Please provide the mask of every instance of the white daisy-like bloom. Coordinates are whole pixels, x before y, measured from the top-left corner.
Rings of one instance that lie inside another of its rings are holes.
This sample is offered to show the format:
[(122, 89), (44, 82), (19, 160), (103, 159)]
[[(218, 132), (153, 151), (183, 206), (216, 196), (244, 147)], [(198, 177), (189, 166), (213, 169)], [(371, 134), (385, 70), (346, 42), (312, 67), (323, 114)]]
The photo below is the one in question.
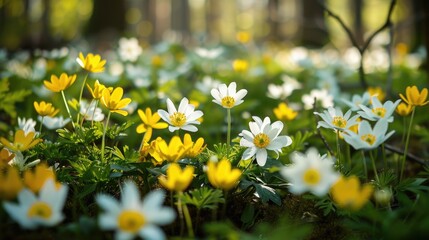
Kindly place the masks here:
[(92, 102), (88, 105), (87, 101), (82, 100), (80, 106), (80, 113), (83, 117), (86, 120), (91, 121), (95, 121), (100, 122), (98, 121), (103, 121), (105, 116), (103, 113), (101, 108), (96, 107), (97, 102), (95, 101), (90, 101)]
[(226, 84), (220, 84), (218, 88), (215, 88), (211, 90), (211, 94), (215, 100), (211, 100), (214, 102), (220, 105), (224, 108), (232, 108), (242, 103), (243, 102), (242, 98), (246, 96), (247, 92), (247, 90), (246, 89), (242, 89), (237, 92), (236, 89), (237, 86), (235, 82), (231, 82), (228, 87)]
[(18, 127), (24, 131), (24, 132), (26, 136), (29, 132), (33, 132), (36, 133), (35, 127), (36, 125), (36, 121), (35, 121), (31, 118), (25, 119), (27, 118), (22, 118), (18, 117)]
[(42, 226), (49, 227), (57, 225), (64, 219), (64, 215), (62, 212), (63, 207), (66, 200), (68, 189), (66, 185), (62, 185), (58, 188), (53, 180), (49, 179), (44, 184), (37, 197), (31, 190), (25, 188), (19, 192), (17, 199), (18, 199), (18, 204), (14, 202), (4, 202), (3, 207), (12, 219), (18, 223), (23, 229), (35, 229)]
[(247, 147), (242, 156), (242, 159), (249, 159), (256, 155), (257, 165), (264, 166), (267, 159), (267, 150), (273, 150), (277, 155), (282, 152), (281, 148), (288, 146), (292, 143), (292, 139), (288, 136), (278, 136), (282, 130), (284, 125), (281, 121), (277, 121), (271, 124), (271, 121), (269, 117), (265, 117), (263, 121), (257, 116), (253, 116), (254, 122), (250, 122), (249, 125), (250, 131), (244, 129), (239, 135), (241, 138), (240, 142), (240, 146)]
[(310, 93), (311, 94), (304, 94), (302, 97), (302, 101), (304, 104), (304, 108), (308, 110), (308, 109), (312, 109), (314, 104), (314, 100), (316, 99), (316, 101), (320, 102), (322, 107), (325, 108), (332, 107), (334, 104), (332, 95), (330, 95), (326, 89), (320, 89), (322, 90), (317, 89), (313, 89)]
[(212, 78), (212, 77), (207, 75), (203, 77), (202, 81), (198, 81), (195, 85), (196, 88), (200, 91), (205, 94), (209, 94), (211, 90), (211, 89), (215, 88), (222, 83), (217, 79)]
[(37, 159), (27, 163), (27, 161), (30, 156), (28, 156), (24, 157), (22, 153), (19, 151), (17, 151), (13, 153), (15, 153), (15, 157), (8, 162), (8, 164), (17, 168), (22, 172), (40, 163), (40, 159)]
[(203, 112), (199, 110), (195, 111), (194, 105), (190, 104), (188, 99), (185, 96), (181, 101), (177, 110), (172, 101), (168, 97), (166, 101), (167, 103), (167, 108), (168, 112), (162, 109), (160, 109), (157, 111), (161, 118), (170, 125), (168, 131), (173, 132), (176, 130), (182, 129), (186, 131), (195, 132), (199, 129), (194, 125), (198, 125), (201, 123), (197, 119), (203, 116)]
[(343, 134), (344, 140), (349, 144), (356, 150), (362, 149), (367, 150), (377, 148), (381, 144), (385, 142), (389, 137), (393, 135), (395, 131), (391, 131), (387, 134), (388, 126), (388, 119), (380, 119), (375, 125), (373, 129), (368, 121), (364, 121), (360, 122), (357, 133), (349, 130), (346, 131), (347, 134)]
[(359, 114), (352, 117), (350, 117), (352, 112), (351, 110), (348, 110), (344, 115), (341, 109), (332, 107), (330, 107), (322, 113), (314, 112), (314, 114), (318, 115), (321, 117), (323, 121), (319, 121), (317, 127), (317, 128), (321, 127), (331, 129), (342, 131), (344, 131), (357, 124), (358, 124), (357, 119), (359, 118)]
[[(54, 117), (47, 116), (43, 117), (43, 125), (47, 128), (51, 130), (62, 128), (71, 121), (70, 118), (66, 118), (66, 120), (63, 116), (55, 117)], [(42, 117), (40, 116), (38, 116), (38, 120), (41, 121), (42, 121)]]
[(352, 111), (356, 111), (361, 110), (360, 105), (362, 105), (366, 106), (369, 104), (370, 100), (370, 94), (367, 92), (365, 92), (362, 96), (357, 94), (353, 95), (351, 101), (345, 100), (347, 99), (342, 99), (342, 100)]
[(109, 195), (101, 194), (97, 195), (96, 200), (97, 204), (104, 211), (99, 216), (99, 224), (101, 229), (108, 230), (116, 230), (114, 238), (122, 240), (133, 239), (138, 236), (144, 239), (166, 239), (165, 235), (161, 228), (157, 225), (165, 225), (171, 223), (176, 217), (175, 211), (171, 208), (162, 206), (166, 194), (161, 190), (155, 190), (146, 195), (145, 199), (142, 201), (139, 192), (135, 183), (131, 181), (128, 181), (123, 184), (121, 195), (121, 202)]
[(298, 152), (291, 153), (292, 164), (284, 167), (280, 170), (280, 174), (290, 183), (289, 191), (294, 194), (301, 194), (308, 191), (317, 196), (322, 196), (328, 193), (331, 187), (337, 180), (340, 176), (340, 174), (334, 171), (333, 164), (334, 166), (334, 161), (325, 155), (321, 156), (316, 148), (309, 148), (305, 154)]
[(223, 53), (223, 49), (219, 47), (220, 48), (209, 49), (201, 48), (197, 48), (195, 49), (195, 53), (199, 56), (203, 58), (212, 59), (214, 59), (218, 57)]
[(283, 84), (281, 85), (269, 84), (268, 87), (268, 91), (267, 96), (274, 99), (279, 99), (283, 100), (290, 96), (294, 90), (302, 88), (302, 84), (297, 81), (296, 79), (286, 75), (282, 75)]
[(377, 97), (378, 96), (375, 96), (371, 97), (371, 106), (369, 107), (366, 106), (361, 104), (359, 105), (362, 110), (363, 111), (358, 111), (358, 113), (361, 117), (371, 121), (377, 121), (381, 119), (385, 119), (389, 122), (393, 122), (393, 117), (392, 115), (398, 105), (401, 101), (399, 98), (396, 102), (388, 101), (387, 101), (383, 104), (381, 103)]
[(125, 38), (121, 38), (119, 41), (119, 48), (118, 50), (121, 60), (126, 61), (135, 62), (141, 54), (142, 53), (142, 49), (139, 45), (138, 40), (135, 38), (131, 38), (129, 39)]

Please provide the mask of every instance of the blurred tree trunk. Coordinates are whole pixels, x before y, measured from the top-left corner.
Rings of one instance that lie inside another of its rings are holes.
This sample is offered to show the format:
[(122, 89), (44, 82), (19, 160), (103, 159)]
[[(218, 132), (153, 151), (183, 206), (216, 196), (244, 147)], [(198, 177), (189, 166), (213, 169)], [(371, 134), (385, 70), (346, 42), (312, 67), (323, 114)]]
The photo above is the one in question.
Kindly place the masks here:
[(86, 30), (86, 35), (89, 36), (98, 38), (98, 40), (108, 41), (112, 38), (117, 34), (121, 34), (125, 30), (126, 24), (125, 19), (126, 1), (120, 0), (93, 0), (93, 11)]
[(151, 24), (151, 28), (149, 32), (149, 42), (151, 43), (155, 43), (156, 41), (156, 36), (155, 31), (157, 23), (156, 18), (156, 0), (144, 0), (142, 5), (143, 9), (142, 8), (143, 15), (142, 19), (147, 22)]
[(269, 0), (268, 5), (268, 23), (270, 27), (270, 31), (268, 36), (268, 40), (275, 41), (281, 41), (280, 30), (279, 18), (278, 14), (279, 4), (279, 0)]
[(353, 2), (352, 0), (350, 6), (352, 11), (354, 14), (354, 23), (353, 21), (354, 31), (355, 37), (358, 43), (361, 45), (364, 43), (364, 31), (362, 17), (363, 4), (363, 0), (354, 0)]
[(220, 4), (221, 1), (217, 0), (207, 0), (206, 3), (206, 25), (207, 39), (212, 39), (219, 40), (220, 38), (220, 29), (218, 29), (218, 21), (220, 9), (221, 9)]
[[(415, 24), (415, 28), (414, 41), (411, 47), (412, 52), (413, 51), (422, 46), (424, 46), (426, 51), (426, 56), (429, 56), (429, 1), (425, 0), (413, 0), (413, 12)], [(422, 67), (426, 71), (427, 75), (427, 79), (429, 79), (429, 67), (428, 58), (426, 57), (425, 61)]]
[(325, 4), (325, 0), (302, 0), (302, 9), (303, 19), (300, 44), (310, 47), (322, 47), (327, 43), (328, 39), (328, 34), (324, 16), (324, 9), (320, 6)]
[(188, 38), (190, 33), (189, 18), (189, 13), (190, 15), (188, 0), (172, 0), (171, 3), (171, 30), (175, 31), (176, 34), (182, 39), (186, 39)]

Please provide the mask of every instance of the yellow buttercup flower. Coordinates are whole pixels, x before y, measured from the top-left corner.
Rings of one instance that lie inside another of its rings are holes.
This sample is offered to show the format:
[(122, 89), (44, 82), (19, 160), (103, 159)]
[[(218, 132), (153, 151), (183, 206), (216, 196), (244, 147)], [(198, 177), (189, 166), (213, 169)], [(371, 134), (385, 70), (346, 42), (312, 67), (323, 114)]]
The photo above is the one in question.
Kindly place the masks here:
[(54, 117), (59, 111), (59, 109), (57, 109), (51, 104), (53, 103), (47, 103), (44, 101), (42, 101), (39, 103), (35, 101), (34, 103), (34, 107), (36, 111), (39, 115), (43, 117), (45, 116)]
[(234, 71), (239, 72), (246, 72), (248, 69), (248, 62), (245, 60), (239, 59), (237, 59), (233, 61), (233, 67)]
[(110, 90), (106, 88), (103, 91), (103, 95), (101, 99), (102, 104), (112, 112), (113, 112), (126, 116), (128, 115), (128, 112), (122, 109), (125, 108), (132, 100), (129, 98), (123, 98), (122, 100), (123, 93), (123, 89), (120, 87), (118, 87), (113, 90), (113, 92), (110, 92)]
[(278, 107), (273, 109), (274, 115), (275, 113), (276, 118), (282, 121), (290, 121), (294, 119), (295, 119), (298, 113), (288, 106), (286, 103), (282, 102), (278, 105)]
[(229, 190), (235, 187), (238, 183), (242, 173), (240, 169), (231, 169), (231, 162), (226, 159), (222, 159), (219, 163), (215, 163), (211, 161), (208, 162), (207, 176), (212, 186), (225, 190)]
[(138, 114), (142, 122), (142, 123), (138, 125), (136, 129), (137, 133), (145, 133), (145, 134), (143, 138), (145, 142), (149, 142), (149, 139), (150, 141), (152, 135), (153, 129), (164, 129), (168, 127), (168, 124), (164, 122), (158, 122), (161, 118), (157, 112), (156, 112), (152, 114), (152, 110), (150, 108), (146, 108), (145, 111), (138, 109)]
[(18, 169), (17, 169), (13, 167), (8, 167), (6, 171), (7, 172), (1, 171), (0, 172), (0, 199), (3, 199), (10, 200), (14, 199), (23, 188), (23, 185)]
[(71, 86), (75, 81), (76, 79), (76, 74), (68, 76), (66, 73), (62, 73), (59, 78), (55, 75), (51, 75), (51, 77), (50, 81), (45, 80), (44, 83), (45, 87), (54, 92), (59, 92), (64, 90)]
[(370, 100), (372, 97), (373, 96), (377, 96), (378, 99), (381, 103), (385, 98), (386, 94), (385, 93), (382, 89), (381, 87), (368, 87), (367, 91), (370, 95)]
[(412, 112), (413, 106), (406, 103), (400, 103), (397, 107), (395, 111), (401, 116), (407, 116)]
[(151, 60), (152, 65), (155, 67), (161, 67), (163, 64), (163, 58), (162, 60), (161, 56), (157, 55), (154, 55)]
[(418, 89), (416, 86), (411, 86), (413, 87), (408, 86), (406, 89), (406, 98), (404, 95), (400, 94), (400, 98), (401, 97), (403, 101), (412, 106), (423, 106), (427, 104), (428, 104), (429, 101), (427, 101), (428, 93), (428, 89), (424, 87), (420, 93)]
[(38, 193), (39, 191), (44, 185), (47, 180), (52, 179), (54, 182), (58, 190), (61, 186), (61, 183), (57, 182), (56, 179), (55, 174), (52, 168), (49, 168), (47, 164), (43, 163), (41, 163), (35, 167), (34, 171), (32, 170), (27, 170), (24, 172), (23, 179), (24, 185), (34, 193)]
[(30, 132), (27, 134), (25, 134), (24, 130), (20, 129), (20, 130), (16, 131), (13, 142), (10, 142), (6, 139), (2, 137), (0, 138), (0, 142), (7, 148), (12, 151), (19, 151), (21, 152), (31, 148), (43, 140), (41, 139), (34, 139), (35, 134), (34, 132)]
[(189, 150), (185, 153), (185, 157), (195, 158), (197, 156), (205, 149), (206, 145), (204, 145), (204, 140), (202, 137), (198, 138), (196, 142), (195, 143), (193, 142), (190, 134), (188, 133), (187, 132), (184, 136), (184, 140), (183, 142), (186, 149), (188, 149)]
[[(101, 85), (97, 79), (96, 82), (94, 84), (94, 88), (91, 88), (88, 83), (86, 86), (88, 86), (87, 87), (94, 99), (101, 99), (103, 95), (103, 90), (107, 88), (106, 87), (106, 86), (102, 84)], [(113, 89), (112, 87), (108, 87), (107, 89), (111, 92), (113, 91)]]
[(342, 176), (331, 188), (331, 195), (334, 201), (339, 207), (354, 210), (358, 210), (363, 207), (365, 203), (369, 200), (374, 190), (372, 185), (368, 184), (362, 186), (357, 176), (351, 176), (347, 178)]
[(161, 175), (158, 179), (160, 184), (164, 187), (171, 191), (182, 192), (188, 188), (193, 179), (194, 167), (190, 166), (186, 166), (184, 170), (182, 170), (179, 164), (175, 163), (171, 163), (167, 170), (167, 176)]
[(5, 148), (2, 148), (0, 152), (0, 171), (1, 171), (9, 166), (9, 161), (13, 159), (15, 156), (16, 155), (10, 152)]
[(183, 158), (188, 149), (185, 147), (181, 140), (179, 136), (174, 136), (170, 141), (168, 145), (167, 145), (166, 141), (159, 137), (155, 140), (151, 142), (151, 149), (149, 150), (151, 155), (155, 160), (155, 164), (160, 164), (165, 161), (173, 162), (177, 162), (179, 160)]
[(95, 55), (91, 53), (84, 57), (81, 51), (79, 54), (79, 56), (76, 60), (81, 67), (86, 70), (94, 73), (103, 72), (105, 69), (106, 60), (102, 60), (100, 55), (97, 54)]
[(249, 32), (245, 31), (240, 31), (238, 32), (237, 32), (236, 36), (236, 40), (241, 43), (244, 44), (248, 43), (251, 39), (251, 34)]

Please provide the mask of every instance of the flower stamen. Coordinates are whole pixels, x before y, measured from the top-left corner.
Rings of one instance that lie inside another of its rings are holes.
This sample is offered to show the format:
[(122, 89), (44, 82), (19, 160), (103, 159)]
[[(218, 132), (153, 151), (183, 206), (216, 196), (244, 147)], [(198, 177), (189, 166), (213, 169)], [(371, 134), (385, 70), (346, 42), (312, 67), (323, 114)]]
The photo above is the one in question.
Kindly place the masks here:
[(234, 107), (235, 101), (236, 100), (232, 97), (230, 96), (226, 96), (222, 98), (222, 106), (227, 108), (231, 108)]
[(345, 128), (347, 124), (347, 119), (346, 121), (343, 117), (339, 116), (335, 116), (333, 119), (332, 124), (337, 127), (340, 128)]
[(253, 143), (254, 143), (256, 147), (260, 148), (264, 148), (268, 146), (270, 142), (269, 136), (263, 133), (258, 133), (254, 138)]
[(319, 183), (321, 179), (321, 177), (320, 172), (313, 168), (309, 168), (303, 175), (303, 179), (305, 183), (311, 185), (315, 185)]
[(47, 203), (43, 202), (36, 202), (30, 207), (27, 213), (28, 217), (31, 218), (36, 218), (49, 219), (52, 215), (52, 210), (50, 206)]
[(375, 143), (376, 137), (374, 135), (370, 134), (366, 134), (361, 136), (361, 140), (366, 142), (371, 145), (373, 145)]
[(145, 217), (140, 213), (136, 211), (130, 210), (126, 210), (122, 212), (121, 212), (118, 217), (118, 227), (123, 231), (133, 233), (137, 233), (146, 222)]
[(176, 127), (182, 127), (186, 122), (186, 115), (185, 117), (184, 113), (178, 112), (176, 112), (171, 115), (170, 116), (170, 120), (173, 126), (174, 125)]

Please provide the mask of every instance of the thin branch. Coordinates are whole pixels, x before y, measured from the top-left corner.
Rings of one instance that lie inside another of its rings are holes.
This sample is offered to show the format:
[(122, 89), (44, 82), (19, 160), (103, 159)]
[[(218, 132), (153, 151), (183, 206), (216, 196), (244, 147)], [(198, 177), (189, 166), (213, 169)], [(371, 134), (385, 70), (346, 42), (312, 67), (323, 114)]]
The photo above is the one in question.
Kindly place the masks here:
[[(416, 156), (410, 153), (407, 153), (407, 159), (413, 160), (414, 161), (422, 165), (429, 166), (429, 161), (427, 161)], [(403, 155), (405, 153), (402, 150), (391, 145), (387, 144), (385, 144), (385, 148), (390, 151), (395, 153)]]
[[(329, 153), (333, 156), (335, 156), (334, 152), (333, 151), (329, 145), (327, 141), (322, 134), (320, 130), (317, 126), (318, 122), (317, 119), (316, 114), (313, 114), (314, 116), (316, 128), (317, 134), (321, 139), (323, 143), (327, 149)], [(318, 99), (314, 98), (313, 111), (313, 113), (316, 112), (316, 104), (317, 100)]]

